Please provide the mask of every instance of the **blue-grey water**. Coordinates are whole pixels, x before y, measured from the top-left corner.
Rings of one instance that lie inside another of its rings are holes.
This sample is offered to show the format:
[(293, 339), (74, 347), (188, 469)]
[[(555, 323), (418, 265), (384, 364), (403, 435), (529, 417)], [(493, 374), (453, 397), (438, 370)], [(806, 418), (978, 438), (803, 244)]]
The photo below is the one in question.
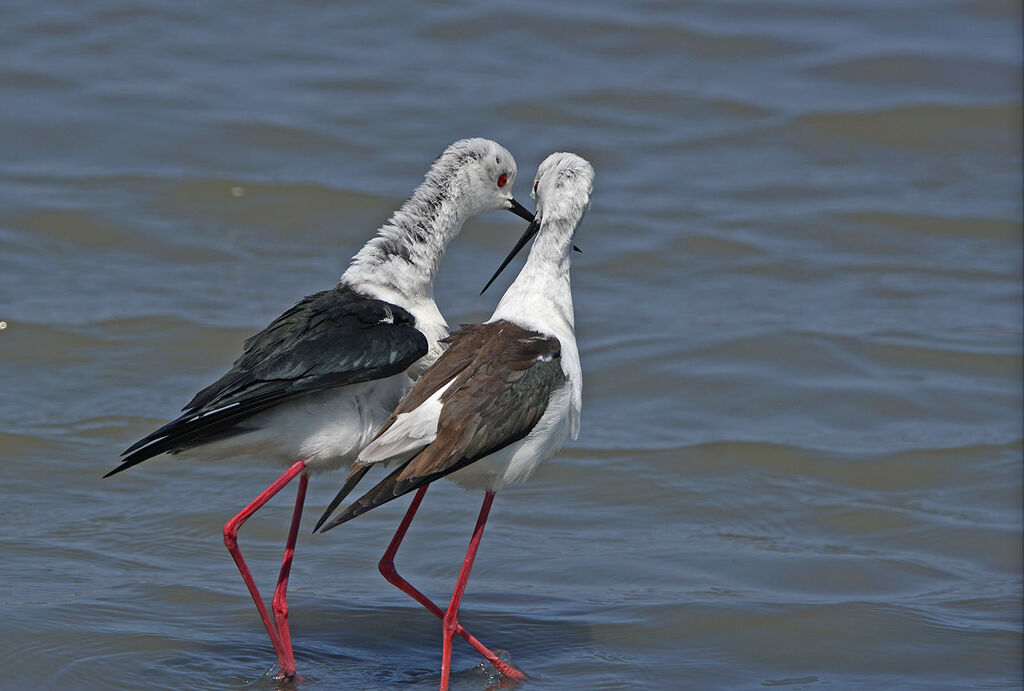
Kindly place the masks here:
[[(573, 283), (585, 384), (582, 434), (523, 487), (499, 493), (463, 606), (463, 623), (487, 644), (508, 650), (536, 689), (813, 689), (1013, 689), (1021, 686), (1021, 4), (1007, 0), (414, 3), (181, 3), (168, 0), (98, 0), (94, 2), (9, 2), (0, 7), (0, 494), (0, 687), (60, 689), (272, 689), (273, 651), (220, 537), (221, 526), (280, 472), (256, 460), (205, 465), (163, 457), (104, 481), (120, 450), (164, 421), (230, 364), (244, 339), (304, 295), (332, 286), (357, 248), (417, 184), (431, 159), (456, 138), (487, 135), (508, 147), (520, 163), (516, 195), (525, 202), (536, 165), (552, 150), (576, 151), (598, 171), (593, 205), (577, 238)], [(314, 476), (290, 584), (292, 633), (303, 689), (437, 688), (440, 652), (438, 621), (381, 579), (374, 568), (407, 502), (395, 502), (324, 536), (308, 532), (341, 477)], [(481, 499), (442, 482), (432, 489), (398, 559), (399, 569), (432, 597), (447, 600)], [(452, 325), (487, 316), (513, 272), (481, 298), (478, 292), (523, 227), (512, 215), (493, 213), (471, 220), (445, 260), (436, 288), (438, 303)], [(243, 527), (240, 542), (263, 589), (273, 586), (294, 495), (288, 490)], [(482, 690), (492, 683), (470, 649), (456, 640), (456, 687)]]

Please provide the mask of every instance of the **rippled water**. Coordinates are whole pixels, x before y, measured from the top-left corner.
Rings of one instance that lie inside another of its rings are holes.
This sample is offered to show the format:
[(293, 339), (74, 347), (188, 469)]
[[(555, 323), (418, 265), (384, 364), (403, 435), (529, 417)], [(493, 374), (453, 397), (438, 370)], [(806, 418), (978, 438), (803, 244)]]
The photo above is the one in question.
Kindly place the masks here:
[[(15, 688), (269, 688), (273, 652), (219, 536), (222, 523), (277, 476), (269, 465), (156, 460), (103, 482), (119, 451), (166, 419), (232, 361), (243, 339), (303, 295), (332, 285), (354, 251), (417, 183), (430, 160), (456, 137), (489, 135), (510, 148), (520, 163), (519, 198), (546, 153), (571, 149), (594, 161), (598, 177), (593, 207), (580, 234), (573, 278), (585, 382), (583, 434), (524, 487), (500, 493), (463, 606), (466, 628), (513, 657), (535, 680), (523, 688), (1019, 688), (1021, 683), (1021, 56), (1019, 3), (1005, 1), (602, 3), (202, 4), (102, 0), (92, 3), (9, 3), (0, 8), (0, 224), (0, 392), (0, 645), (7, 663), (1, 686)], [(302, 689), (437, 687), (441, 637), (436, 621), (381, 579), (374, 568), (405, 505), (398, 501), (325, 536), (300, 535), (289, 603)], [(450, 591), (481, 498), (442, 483), (432, 489), (397, 562), (410, 579), (442, 601)], [(489, 315), (500, 290), (476, 295), (521, 228), (514, 219), (491, 213), (470, 223), (441, 268), (437, 301), (453, 325)], [(273, 584), (290, 509), (290, 491), (245, 525), (240, 541), (263, 587)], [(486, 688), (491, 682), (467, 647), (456, 644), (457, 687)], [(338, 476), (311, 481), (307, 529), (337, 487)]]

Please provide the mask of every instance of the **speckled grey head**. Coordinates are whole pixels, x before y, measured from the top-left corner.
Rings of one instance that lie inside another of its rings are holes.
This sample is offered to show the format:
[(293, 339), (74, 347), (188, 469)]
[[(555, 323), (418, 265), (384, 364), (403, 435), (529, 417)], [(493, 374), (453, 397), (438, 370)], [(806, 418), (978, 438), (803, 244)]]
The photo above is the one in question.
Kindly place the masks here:
[(399, 208), (355, 256), (342, 281), (365, 294), (401, 304), (401, 300), (414, 296), (432, 300), (432, 282), (448, 243), (460, 232), (464, 222), (474, 215), (503, 208), (531, 222), (535, 215), (511, 197), (517, 171), (514, 158), (504, 147), (489, 139), (471, 138), (456, 141), (445, 149), (433, 163), (411, 197)]
[[(530, 195), (536, 200), (537, 209), (535, 218), (484, 288), (481, 294), (489, 287), (516, 255), (537, 233), (546, 222), (556, 220), (567, 229), (571, 236), (589, 207), (594, 178), (594, 170), (590, 163), (576, 154), (565, 152), (557, 152), (548, 156), (539, 166)], [(570, 247), (579, 250), (570, 243)]]
[(590, 163), (576, 154), (565, 152), (558, 152), (550, 155), (540, 164), (530, 193), (537, 203), (537, 217), (542, 222), (545, 216), (555, 213), (559, 215), (577, 215), (576, 222), (589, 205), (594, 179), (594, 170)]
[(448, 147), (433, 164), (426, 179), (457, 198), (466, 214), (470, 215), (500, 209), (512, 210), (530, 221), (533, 217), (513, 199), (512, 190), (517, 174), (516, 162), (510, 152), (496, 142), (482, 138), (470, 138), (456, 141)]

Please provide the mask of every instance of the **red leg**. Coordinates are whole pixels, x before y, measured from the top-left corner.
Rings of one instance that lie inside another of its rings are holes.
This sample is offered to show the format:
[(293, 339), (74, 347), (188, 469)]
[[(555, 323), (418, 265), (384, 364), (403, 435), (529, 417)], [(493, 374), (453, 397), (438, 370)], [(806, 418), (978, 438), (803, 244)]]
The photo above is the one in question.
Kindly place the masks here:
[(233, 558), (252, 597), (270, 638), (283, 671), (287, 665), (294, 671), (294, 661), (286, 664), (291, 655), (286, 655), (277, 628), (270, 617), (245, 561), (237, 545), (237, 531), (245, 521), (275, 495), (297, 475), (305, 470), (306, 465), (304, 461), (299, 461), (294, 464), (263, 492), (239, 513), (226, 523), (223, 530), (225, 545)]
[[(444, 611), (401, 576), (394, 567), (394, 557), (404, 538), (410, 524), (429, 486), (425, 485), (417, 492), (385, 553), (378, 564), (379, 570), (385, 579), (414, 599), (440, 619), (444, 619)], [(456, 632), (468, 642), (505, 677), (518, 680), (527, 680), (526, 675), (502, 660), (493, 652), (465, 630), (461, 625), (457, 625)]]
[(288, 612), (286, 597), (288, 582), (298, 530), (301, 519), (308, 480), (308, 474), (303, 473), (300, 478), (293, 515), (278, 581), (272, 602), (272, 607), (281, 645), (285, 658), (281, 663), (280, 675), (284, 677), (293, 677), (296, 672), (290, 636), (290, 632), (287, 618)]
[(447, 691), (449, 683), (452, 642), (453, 637), (458, 627), (458, 613), (460, 605), (467, 583), (494, 496), (494, 491), (487, 490), (471, 540), (451, 600), (443, 618), (443, 642), (441, 680), (440, 687), (441, 691)]

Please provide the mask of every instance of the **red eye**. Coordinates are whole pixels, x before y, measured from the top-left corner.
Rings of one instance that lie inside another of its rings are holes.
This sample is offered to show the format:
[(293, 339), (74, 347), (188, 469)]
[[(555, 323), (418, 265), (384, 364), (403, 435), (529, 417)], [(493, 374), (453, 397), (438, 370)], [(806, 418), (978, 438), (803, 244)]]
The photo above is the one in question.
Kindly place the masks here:
[(507, 175), (503, 173), (499, 177), (497, 181), (497, 185), (500, 187), (504, 187), (506, 185), (507, 181)]
[(539, 182), (539, 180), (537, 180), (534, 185), (533, 188), (534, 193), (536, 193), (538, 188)]

